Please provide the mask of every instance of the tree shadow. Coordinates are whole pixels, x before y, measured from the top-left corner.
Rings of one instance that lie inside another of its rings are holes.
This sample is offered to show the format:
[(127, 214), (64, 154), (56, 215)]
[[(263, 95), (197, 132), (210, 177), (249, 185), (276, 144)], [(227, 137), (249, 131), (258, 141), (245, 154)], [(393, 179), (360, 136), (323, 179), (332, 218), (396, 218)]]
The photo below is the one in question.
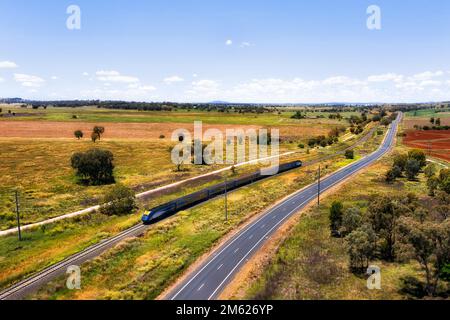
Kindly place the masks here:
[(436, 294), (432, 297), (428, 296), (426, 289), (426, 284), (418, 279), (412, 276), (408, 276), (400, 278), (401, 286), (399, 292), (404, 295), (411, 299), (425, 299), (429, 298), (431, 299), (435, 298), (440, 299), (448, 299), (450, 296), (450, 288), (445, 284), (438, 287)]
[(404, 295), (405, 295), (410, 299), (422, 299), (427, 296), (427, 293), (425, 289), (425, 284), (416, 278), (412, 276), (407, 276), (400, 278), (401, 283), (399, 292)]

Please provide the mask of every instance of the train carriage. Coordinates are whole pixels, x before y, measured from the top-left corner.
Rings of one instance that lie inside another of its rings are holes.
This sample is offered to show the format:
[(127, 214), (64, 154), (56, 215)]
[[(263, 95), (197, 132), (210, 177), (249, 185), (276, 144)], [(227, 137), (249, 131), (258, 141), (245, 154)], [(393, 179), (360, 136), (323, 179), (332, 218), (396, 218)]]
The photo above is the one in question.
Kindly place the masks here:
[[(192, 207), (200, 203), (225, 193), (226, 190), (231, 191), (238, 188), (252, 183), (270, 176), (261, 175), (261, 170), (260, 170), (252, 174), (246, 175), (240, 178), (229, 181), (225, 183), (221, 183), (208, 188), (180, 198), (152, 209), (147, 213), (142, 216), (142, 222), (145, 224), (150, 224), (164, 219), (178, 212)], [(302, 166), (302, 161), (294, 161), (294, 162), (283, 164), (278, 167), (278, 173), (282, 173)]]

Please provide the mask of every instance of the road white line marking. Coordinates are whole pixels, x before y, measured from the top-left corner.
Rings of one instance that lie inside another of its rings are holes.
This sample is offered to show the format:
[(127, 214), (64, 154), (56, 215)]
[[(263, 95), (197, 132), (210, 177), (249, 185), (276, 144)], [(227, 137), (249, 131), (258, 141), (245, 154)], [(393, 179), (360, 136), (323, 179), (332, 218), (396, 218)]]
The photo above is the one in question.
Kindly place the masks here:
[(261, 226), (261, 229), (264, 229), (266, 225), (265, 224)]
[(250, 235), (248, 239), (251, 240), (252, 239), (254, 235), (252, 235), (254, 234)]
[(216, 269), (219, 270), (222, 268), (223, 264), (222, 264)]
[(204, 287), (204, 283), (196, 290), (199, 291)]
[(235, 255), (239, 250), (241, 248), (237, 248), (234, 252)]

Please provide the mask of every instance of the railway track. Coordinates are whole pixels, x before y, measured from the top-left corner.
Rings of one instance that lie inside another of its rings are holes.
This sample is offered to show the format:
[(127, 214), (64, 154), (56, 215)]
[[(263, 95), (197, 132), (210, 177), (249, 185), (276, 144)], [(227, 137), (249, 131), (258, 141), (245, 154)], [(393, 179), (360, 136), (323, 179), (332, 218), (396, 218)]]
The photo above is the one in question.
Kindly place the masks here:
[(0, 300), (15, 300), (20, 299), (42, 286), (44, 284), (58, 276), (65, 274), (68, 267), (74, 265), (79, 265), (97, 256), (106, 250), (111, 248), (123, 240), (129, 237), (137, 236), (143, 233), (149, 226), (139, 224), (124, 231), (112, 237), (97, 244), (91, 246), (85, 250), (71, 256), (60, 262), (50, 266), (34, 275), (8, 288), (0, 293)]

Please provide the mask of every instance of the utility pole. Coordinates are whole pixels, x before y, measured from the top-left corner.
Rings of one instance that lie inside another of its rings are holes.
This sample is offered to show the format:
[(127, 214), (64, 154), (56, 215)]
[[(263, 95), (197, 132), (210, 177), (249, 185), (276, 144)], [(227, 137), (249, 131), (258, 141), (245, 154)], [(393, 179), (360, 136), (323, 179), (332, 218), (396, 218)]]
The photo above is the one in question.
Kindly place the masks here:
[(318, 188), (317, 203), (319, 207), (320, 205), (320, 200), (321, 184), (321, 168), (319, 164), (318, 175)]
[(21, 235), (20, 220), (19, 202), (18, 192), (16, 189), (15, 193), (16, 211), (17, 218), (18, 232), (19, 241), (23, 240), (22, 239)]
[(225, 220), (228, 221), (228, 216), (227, 199), (227, 176), (225, 173), (225, 198), (224, 196), (225, 200)]

